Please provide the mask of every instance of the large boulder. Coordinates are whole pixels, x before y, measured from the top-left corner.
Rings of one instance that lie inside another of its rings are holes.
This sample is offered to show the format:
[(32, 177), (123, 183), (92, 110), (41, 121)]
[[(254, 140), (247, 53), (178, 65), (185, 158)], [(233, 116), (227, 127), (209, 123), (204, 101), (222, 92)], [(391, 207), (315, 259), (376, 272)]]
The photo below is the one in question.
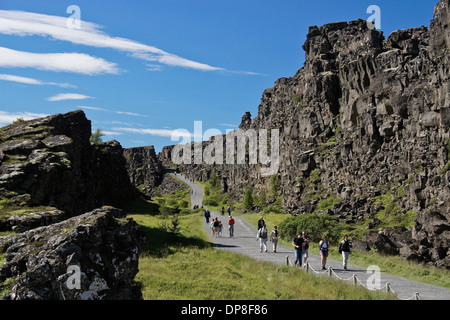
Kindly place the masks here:
[(6, 261), (0, 271), (0, 282), (10, 278), (14, 279), (10, 285), (10, 292), (3, 299), (20, 300), (28, 299), (87, 300), (125, 299), (142, 299), (140, 290), (133, 282), (134, 278), (138, 271), (138, 259), (145, 241), (145, 236), (137, 224), (131, 219), (126, 219), (124, 214), (121, 210), (111, 207), (104, 207), (92, 211), (49, 226), (37, 228), (17, 235), (0, 238), (0, 251), (6, 253)]

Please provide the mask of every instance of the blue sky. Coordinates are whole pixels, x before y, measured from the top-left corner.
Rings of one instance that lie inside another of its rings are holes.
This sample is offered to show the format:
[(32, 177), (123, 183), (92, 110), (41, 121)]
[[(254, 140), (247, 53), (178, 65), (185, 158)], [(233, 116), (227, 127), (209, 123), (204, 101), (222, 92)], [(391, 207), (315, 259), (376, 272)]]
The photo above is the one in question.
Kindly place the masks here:
[[(171, 130), (182, 128), (194, 132), (194, 121), (202, 120), (204, 129), (216, 128), (223, 132), (236, 127), (247, 110), (256, 116), (262, 93), (267, 88), (272, 87), (275, 79), (292, 76), (304, 63), (304, 51), (300, 48), (305, 41), (309, 26), (341, 21), (370, 18), (366, 10), (372, 4), (381, 8), (381, 29), (387, 37), (394, 30), (429, 25), (437, 0), (332, 0), (313, 1), (293, 0), (130, 0), (126, 1), (98, 0), (81, 1), (71, 0), (0, 0), (0, 125), (4, 125), (19, 117), (27, 119), (40, 116), (66, 112), (82, 108), (92, 123), (92, 129), (100, 128), (107, 134), (103, 140), (117, 139), (124, 147), (155, 145), (157, 152), (165, 145), (176, 144), (170, 138)], [(67, 28), (67, 18), (73, 15), (66, 11), (71, 4), (80, 8), (81, 29)]]

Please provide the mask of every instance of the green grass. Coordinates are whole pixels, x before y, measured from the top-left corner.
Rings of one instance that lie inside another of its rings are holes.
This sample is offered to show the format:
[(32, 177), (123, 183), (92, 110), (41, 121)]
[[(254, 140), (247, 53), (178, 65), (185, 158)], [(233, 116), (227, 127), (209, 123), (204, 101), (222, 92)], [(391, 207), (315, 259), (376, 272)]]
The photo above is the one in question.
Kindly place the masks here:
[(295, 268), (256, 261), (248, 257), (231, 253), (213, 248), (202, 226), (202, 212), (181, 216), (181, 232), (176, 235), (164, 231), (159, 228), (160, 222), (164, 219), (158, 212), (153, 203), (146, 204), (141, 202), (137, 205), (130, 204), (124, 207), (129, 214), (144, 230), (147, 236), (147, 244), (140, 258), (139, 265), (139, 271), (135, 280), (140, 284), (144, 299), (149, 300), (163, 299), (214, 300), (222, 299), (233, 300), (280, 299), (285, 300), (300, 299), (394, 299), (386, 294), (370, 292), (363, 288), (350, 285), (343, 282), (325, 277), (318, 277), (304, 272)]

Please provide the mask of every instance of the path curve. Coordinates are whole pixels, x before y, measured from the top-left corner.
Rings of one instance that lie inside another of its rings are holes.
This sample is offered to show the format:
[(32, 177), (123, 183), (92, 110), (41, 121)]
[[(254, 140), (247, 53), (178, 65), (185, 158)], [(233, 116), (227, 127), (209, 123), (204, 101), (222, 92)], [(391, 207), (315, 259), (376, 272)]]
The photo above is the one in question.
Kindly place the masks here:
[[(270, 262), (280, 265), (286, 265), (286, 257), (289, 257), (290, 261), (294, 262), (295, 256), (293, 248), (280, 245), (278, 245), (276, 254), (273, 252), (272, 243), (268, 241), (268, 253), (260, 252), (259, 247), (259, 243), (256, 239), (257, 229), (241, 217), (233, 217), (235, 221), (234, 237), (229, 237), (228, 230), (228, 216), (227, 211), (223, 217), (220, 213), (212, 211), (211, 218), (217, 217), (222, 221), (224, 228), (222, 236), (212, 238), (209, 225), (203, 218), (203, 225), (206, 233), (210, 235), (211, 242), (218, 248), (239, 254), (245, 255), (260, 261)], [(400, 299), (411, 299), (415, 297), (417, 291), (421, 300), (450, 300), (450, 290), (432, 285), (420, 283), (399, 277), (392, 276), (381, 273), (380, 278), (380, 286), (383, 287), (389, 282), (393, 290)], [(331, 267), (336, 275), (342, 279), (348, 279), (347, 282), (352, 283), (352, 277), (354, 273), (364, 285), (372, 273), (368, 273), (366, 269), (348, 264), (346, 271), (342, 266), (342, 261), (328, 259), (327, 263), (327, 267)], [(192, 206), (197, 205), (201, 206), (203, 197), (203, 187), (197, 183), (191, 181), (184, 175), (172, 170), (168, 172), (188, 185), (191, 189), (191, 202)], [(321, 268), (320, 256), (318, 254), (318, 245), (310, 244), (309, 255), (308, 261), (311, 267), (320, 274), (326, 275), (328, 271), (322, 271)], [(271, 232), (273, 226), (269, 226), (269, 232)], [(351, 254), (349, 260), (351, 263)]]

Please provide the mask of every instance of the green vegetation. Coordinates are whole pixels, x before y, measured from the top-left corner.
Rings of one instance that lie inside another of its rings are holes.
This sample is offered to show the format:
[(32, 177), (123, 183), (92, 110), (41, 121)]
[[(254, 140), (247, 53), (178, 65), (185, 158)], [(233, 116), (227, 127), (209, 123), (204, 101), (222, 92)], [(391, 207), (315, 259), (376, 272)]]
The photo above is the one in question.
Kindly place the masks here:
[(253, 188), (249, 187), (248, 186), (245, 190), (243, 201), (243, 205), (244, 209), (248, 210), (252, 207), (254, 203), (253, 198)]
[(328, 240), (333, 243), (337, 243), (341, 239), (342, 229), (342, 224), (337, 221), (336, 219), (326, 215), (304, 214), (305, 215), (292, 216), (281, 222), (279, 226), (280, 233), (286, 236), (290, 239), (293, 239), (299, 232), (306, 231), (309, 237), (312, 242), (319, 242), (323, 235), (326, 235)]
[(301, 101), (301, 100), (295, 93), (291, 92), (291, 97), (295, 105), (298, 105)]
[(317, 207), (316, 211), (321, 211), (333, 208), (333, 206), (339, 203), (340, 203), (341, 200), (339, 199), (335, 199), (330, 193), (327, 198), (321, 199), (318, 204)]
[(139, 272), (135, 278), (141, 287), (145, 299), (164, 299), (215, 300), (220, 299), (235, 300), (278, 299), (282, 300), (299, 299), (394, 299), (394, 297), (381, 293), (373, 293), (363, 288), (349, 285), (343, 282), (325, 277), (318, 277), (295, 268), (256, 261), (248, 257), (212, 248), (202, 226), (202, 213), (196, 213), (180, 216), (180, 232), (176, 235), (167, 232), (158, 227), (163, 218), (158, 212), (155, 203), (145, 202), (127, 204), (124, 208), (135, 221), (145, 230), (147, 237), (147, 243), (139, 262)]
[(281, 184), (281, 180), (277, 173), (271, 176), (269, 182), (269, 196), (272, 198), (276, 198), (280, 189)]
[(445, 166), (439, 171), (439, 174), (443, 174), (447, 172), (450, 168), (450, 159)]
[(93, 144), (98, 144), (102, 142), (102, 136), (104, 136), (102, 129), (98, 128), (97, 127), (96, 131), (91, 134), (90, 141)]

